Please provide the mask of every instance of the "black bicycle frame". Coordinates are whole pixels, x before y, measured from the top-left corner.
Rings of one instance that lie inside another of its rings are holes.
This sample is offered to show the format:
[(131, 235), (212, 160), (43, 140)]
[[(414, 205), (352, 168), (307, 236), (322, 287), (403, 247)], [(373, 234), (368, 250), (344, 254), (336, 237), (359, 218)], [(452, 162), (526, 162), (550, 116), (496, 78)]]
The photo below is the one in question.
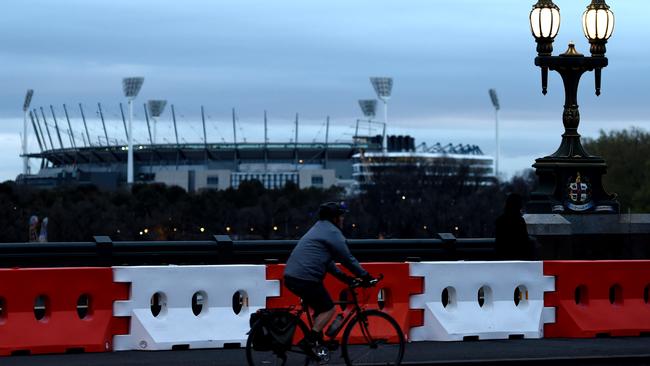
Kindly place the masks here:
[[(350, 291), (352, 297), (352, 301), (335, 301), (334, 304), (337, 305), (352, 305), (355, 307), (349, 312), (348, 312), (340, 326), (332, 336), (329, 336), (329, 338), (336, 338), (338, 335), (346, 326), (353, 317), (363, 312), (363, 310), (359, 304), (358, 297), (355, 289), (359, 287), (348, 287)], [(300, 316), (300, 313), (305, 312), (307, 316), (309, 330), (313, 328), (313, 320), (311, 314), (308, 310), (308, 306), (303, 302), (301, 311), (296, 315)], [(369, 338), (366, 327), (362, 326), (363, 333), (366, 338)]]

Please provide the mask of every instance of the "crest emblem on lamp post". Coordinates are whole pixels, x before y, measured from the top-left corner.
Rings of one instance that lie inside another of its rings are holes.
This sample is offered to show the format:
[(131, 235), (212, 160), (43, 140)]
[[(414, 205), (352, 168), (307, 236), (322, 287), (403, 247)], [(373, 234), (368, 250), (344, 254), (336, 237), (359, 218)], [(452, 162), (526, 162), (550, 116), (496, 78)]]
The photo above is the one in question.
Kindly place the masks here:
[(574, 211), (585, 211), (589, 209), (593, 206), (593, 202), (591, 198), (591, 185), (588, 178), (581, 176), (580, 172), (577, 172), (576, 177), (570, 177), (567, 186), (567, 193), (568, 199), (566, 205), (568, 208)]

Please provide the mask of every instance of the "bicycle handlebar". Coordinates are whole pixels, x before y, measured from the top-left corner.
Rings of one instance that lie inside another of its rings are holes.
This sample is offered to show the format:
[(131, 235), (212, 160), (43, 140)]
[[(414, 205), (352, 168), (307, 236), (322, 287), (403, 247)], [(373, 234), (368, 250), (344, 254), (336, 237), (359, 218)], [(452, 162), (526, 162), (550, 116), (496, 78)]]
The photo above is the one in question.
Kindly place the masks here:
[[(378, 283), (383, 280), (384, 277), (383, 274), (379, 274), (379, 276), (367, 282), (363, 280), (360, 278), (355, 278), (349, 286), (351, 287), (349, 288), (366, 287), (372, 287), (376, 285)], [(363, 286), (366, 285), (368, 286)]]

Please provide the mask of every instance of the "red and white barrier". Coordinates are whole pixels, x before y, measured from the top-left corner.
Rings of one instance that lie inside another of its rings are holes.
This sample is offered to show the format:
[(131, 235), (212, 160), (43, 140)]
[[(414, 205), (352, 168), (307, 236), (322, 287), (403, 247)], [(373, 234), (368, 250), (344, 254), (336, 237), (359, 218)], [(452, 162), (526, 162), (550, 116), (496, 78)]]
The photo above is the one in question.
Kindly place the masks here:
[(112, 350), (112, 339), (114, 335), (126, 333), (128, 329), (127, 319), (121, 319), (113, 317), (113, 302), (127, 297), (128, 290), (127, 286), (113, 283), (111, 268), (39, 268), (37, 269), (0, 269), (0, 301), (2, 309), (0, 313), (0, 355), (24, 354), (63, 353), (72, 351), (79, 352), (104, 352)]
[[(297, 305), (300, 301), (281, 286), (284, 265), (222, 265), (218, 266), (161, 266), (84, 268), (0, 269), (0, 355), (78, 352), (100, 352), (114, 350), (167, 350), (177, 348), (220, 348), (230, 344), (244, 346), (249, 328), (249, 316), (258, 309)], [(358, 290), (367, 308), (379, 308), (394, 317), (412, 341), (448, 341), (468, 339), (492, 339), (558, 337), (635, 336), (650, 333), (650, 261), (567, 261), (511, 262), (461, 262), (367, 263), (363, 264), (373, 275), (384, 274), (384, 280), (375, 288)], [(324, 284), (335, 300), (341, 300), (347, 286), (328, 276)]]
[(266, 281), (266, 268), (262, 265), (220, 265), (216, 266), (157, 266), (135, 267), (114, 267), (114, 280), (119, 283), (131, 283), (131, 298), (125, 301), (117, 301), (114, 308), (116, 316), (130, 316), (130, 334), (116, 336), (114, 340), (114, 349), (119, 350), (167, 350), (175, 348), (220, 348), (227, 344), (245, 345), (248, 330), (250, 314), (264, 307), (268, 296), (278, 296), (279, 284), (275, 281)]
[(545, 323), (554, 321), (552, 309), (544, 310), (544, 293), (554, 289), (553, 278), (543, 276), (543, 262), (432, 262), (410, 263), (410, 275), (424, 277), (424, 294), (411, 296), (411, 309), (423, 309), (424, 315), (423, 326), (412, 328), (410, 332), (412, 341), (454, 341), (466, 339), (506, 339), (510, 337), (539, 338), (543, 337), (543, 327)]
[(642, 334), (650, 334), (650, 261), (545, 261), (544, 266), (544, 274), (556, 276), (556, 291), (546, 294), (545, 305), (556, 309), (556, 322), (545, 326), (545, 337), (589, 338), (599, 336), (638, 336)]

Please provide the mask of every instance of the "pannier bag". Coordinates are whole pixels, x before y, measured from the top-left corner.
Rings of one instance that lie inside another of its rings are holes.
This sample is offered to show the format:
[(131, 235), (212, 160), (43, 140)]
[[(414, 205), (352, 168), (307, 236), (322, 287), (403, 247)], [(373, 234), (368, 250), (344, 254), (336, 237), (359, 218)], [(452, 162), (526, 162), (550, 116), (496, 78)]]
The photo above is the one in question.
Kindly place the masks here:
[(291, 347), (295, 331), (299, 320), (297, 316), (285, 310), (277, 310), (261, 309), (251, 315), (249, 323), (252, 329), (258, 321), (263, 325), (259, 329), (253, 336), (253, 349), (257, 351), (288, 351)]

